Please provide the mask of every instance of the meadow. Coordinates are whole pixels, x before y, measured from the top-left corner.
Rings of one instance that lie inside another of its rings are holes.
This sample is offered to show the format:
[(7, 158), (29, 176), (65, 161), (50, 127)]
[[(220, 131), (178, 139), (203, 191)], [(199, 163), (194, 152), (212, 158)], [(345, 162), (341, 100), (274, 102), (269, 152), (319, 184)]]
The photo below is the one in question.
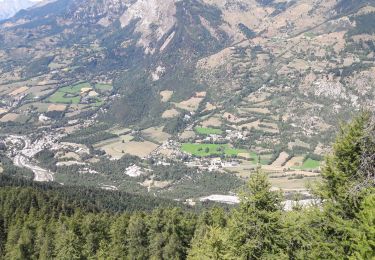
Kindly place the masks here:
[(91, 85), (89, 83), (85, 82), (84, 83), (80, 83), (75, 85), (64, 87), (59, 89), (59, 92), (67, 93), (72, 94), (80, 94), (81, 90), (81, 89), (86, 88), (91, 88)]
[(70, 96), (66, 93), (58, 91), (58, 92), (55, 93), (48, 98), (48, 101), (52, 103), (56, 103), (71, 104), (79, 104), (81, 97), (79, 96)]
[(188, 143), (184, 143), (181, 147), (182, 151), (183, 151), (190, 154), (194, 156), (201, 157), (213, 156), (214, 155), (219, 156), (223, 155), (228, 156), (237, 156), (240, 154), (250, 154), (248, 151), (241, 149), (230, 148), (228, 144), (202, 144)]
[(305, 160), (301, 166), (297, 167), (292, 167), (293, 169), (306, 170), (311, 170), (318, 169), (320, 166), (320, 161), (314, 160), (310, 158), (309, 158)]
[(202, 135), (208, 135), (215, 134), (220, 135), (224, 132), (220, 129), (214, 128), (207, 127), (209, 128), (203, 127), (195, 127), (195, 132)]
[(111, 91), (113, 89), (112, 85), (108, 84), (98, 83), (97, 85), (96, 83), (94, 88), (97, 90), (105, 92), (107, 91)]
[[(87, 89), (91, 88), (91, 87), (90, 83), (86, 82), (60, 88), (57, 92), (52, 95), (48, 98), (48, 102), (54, 103), (67, 104), (79, 104), (81, 101), (81, 95), (82, 89)], [(108, 91), (112, 89), (112, 85), (102, 84), (96, 84), (94, 89), (98, 89), (100, 91)], [(96, 98), (92, 98), (92, 105), (97, 107), (103, 105), (104, 101), (97, 97)]]
[(48, 98), (48, 101), (52, 103), (75, 104), (79, 104), (81, 99), (80, 92), (81, 94), (81, 89), (86, 88), (90, 88), (90, 84), (86, 82), (70, 86), (63, 87), (61, 88), (55, 93)]

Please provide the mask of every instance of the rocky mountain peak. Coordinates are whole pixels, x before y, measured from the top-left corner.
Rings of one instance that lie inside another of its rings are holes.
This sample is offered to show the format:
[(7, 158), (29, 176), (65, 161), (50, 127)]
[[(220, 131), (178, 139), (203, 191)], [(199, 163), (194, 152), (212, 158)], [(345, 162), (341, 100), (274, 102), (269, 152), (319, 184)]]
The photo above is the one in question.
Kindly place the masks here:
[(175, 0), (166, 0), (162, 1), (156, 0), (138, 0), (127, 8), (120, 18), (121, 28), (129, 25), (131, 21), (136, 21), (136, 27), (135, 31), (142, 35), (138, 43), (140, 45), (146, 48), (146, 53), (152, 53), (156, 50), (149, 45), (154, 41), (160, 41), (166, 33), (168, 33), (176, 23), (176, 9)]
[(36, 3), (36, 1), (26, 0), (0, 0), (0, 20), (6, 19), (9, 18), (18, 12), (19, 10), (28, 8), (30, 7)]

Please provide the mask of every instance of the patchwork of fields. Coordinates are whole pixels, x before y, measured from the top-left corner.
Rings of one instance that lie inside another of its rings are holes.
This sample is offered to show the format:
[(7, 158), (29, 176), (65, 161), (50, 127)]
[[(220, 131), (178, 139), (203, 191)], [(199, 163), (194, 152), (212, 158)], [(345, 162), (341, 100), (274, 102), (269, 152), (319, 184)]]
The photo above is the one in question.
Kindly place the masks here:
[(74, 104), (79, 104), (85, 98), (85, 103), (91, 104), (95, 106), (101, 105), (103, 101), (99, 96), (100, 94), (97, 92), (103, 92), (112, 90), (112, 85), (102, 84), (96, 84), (93, 88), (90, 83), (84, 82), (86, 83), (81, 83), (74, 85), (61, 88), (46, 100), (51, 103)]

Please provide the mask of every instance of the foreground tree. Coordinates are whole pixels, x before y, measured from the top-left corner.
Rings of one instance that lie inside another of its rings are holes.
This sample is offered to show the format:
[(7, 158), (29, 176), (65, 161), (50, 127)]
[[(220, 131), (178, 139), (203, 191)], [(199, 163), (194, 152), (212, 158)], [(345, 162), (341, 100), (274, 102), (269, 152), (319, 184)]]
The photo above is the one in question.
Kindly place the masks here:
[(147, 233), (148, 231), (143, 214), (135, 214), (130, 218), (129, 223), (126, 234), (122, 234), (127, 238), (126, 249), (129, 259), (146, 259), (149, 257), (148, 246), (148, 238)]
[(281, 201), (282, 197), (280, 193), (275, 191), (271, 191), (271, 186), (265, 174), (258, 171), (251, 178), (247, 185), (240, 194), (240, 204), (238, 208), (234, 210), (229, 222), (229, 254), (230, 258), (245, 259), (256, 259), (267, 258), (272, 255), (281, 257), (283, 244), (281, 219), (282, 209)]
[(217, 260), (220, 259), (226, 259), (228, 250), (228, 241), (227, 216), (222, 208), (214, 208), (208, 212), (204, 212), (200, 217), (194, 237), (192, 243), (191, 248), (189, 252), (188, 259), (198, 259), (196, 260), (213, 259)]
[(319, 187), (316, 192), (322, 200), (323, 209), (322, 214), (316, 215), (315, 220), (320, 228), (315, 230), (320, 233), (323, 238), (321, 243), (316, 245), (314, 253), (317, 257), (324, 258), (344, 258), (351, 256), (358, 258), (368, 259), (369, 254), (375, 257), (375, 238), (373, 228), (370, 228), (375, 225), (374, 218), (375, 210), (373, 206), (375, 177), (375, 134), (374, 123), (371, 119), (369, 113), (365, 113), (354, 119), (352, 123), (342, 126), (333, 148), (332, 154), (326, 158), (326, 164), (322, 172), (323, 182)]
[(323, 180), (323, 184), (320, 188), (320, 195), (323, 199), (331, 201), (341, 208), (347, 217), (353, 217), (360, 207), (361, 201), (368, 191), (368, 189), (374, 185), (375, 169), (375, 134), (374, 126), (370, 120), (370, 114), (365, 113), (354, 119), (352, 123), (342, 126), (339, 134), (333, 146), (333, 153), (326, 158), (326, 164), (322, 172)]

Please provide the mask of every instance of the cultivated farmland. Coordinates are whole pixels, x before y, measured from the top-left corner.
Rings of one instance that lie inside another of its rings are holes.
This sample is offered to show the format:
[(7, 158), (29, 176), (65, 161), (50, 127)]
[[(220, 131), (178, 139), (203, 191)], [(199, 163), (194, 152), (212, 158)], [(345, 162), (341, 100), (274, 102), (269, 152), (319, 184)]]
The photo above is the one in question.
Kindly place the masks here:
[(74, 95), (59, 91), (50, 96), (48, 100), (48, 101), (52, 103), (56, 103), (71, 104), (77, 104), (80, 102), (81, 98), (79, 95)]
[(314, 160), (310, 158), (309, 158), (305, 160), (302, 165), (297, 167), (293, 167), (293, 169), (307, 170), (311, 170), (318, 169), (320, 166), (320, 162), (316, 160)]
[(222, 134), (224, 132), (220, 129), (214, 128), (196, 127), (195, 130), (198, 134), (205, 135), (217, 134), (218, 135)]
[(187, 143), (183, 143), (181, 147), (182, 151), (198, 157), (214, 156), (212, 155), (218, 156), (222, 155), (227, 156), (238, 156), (238, 154), (245, 153), (250, 153), (245, 150), (232, 148), (227, 144), (203, 144)]

